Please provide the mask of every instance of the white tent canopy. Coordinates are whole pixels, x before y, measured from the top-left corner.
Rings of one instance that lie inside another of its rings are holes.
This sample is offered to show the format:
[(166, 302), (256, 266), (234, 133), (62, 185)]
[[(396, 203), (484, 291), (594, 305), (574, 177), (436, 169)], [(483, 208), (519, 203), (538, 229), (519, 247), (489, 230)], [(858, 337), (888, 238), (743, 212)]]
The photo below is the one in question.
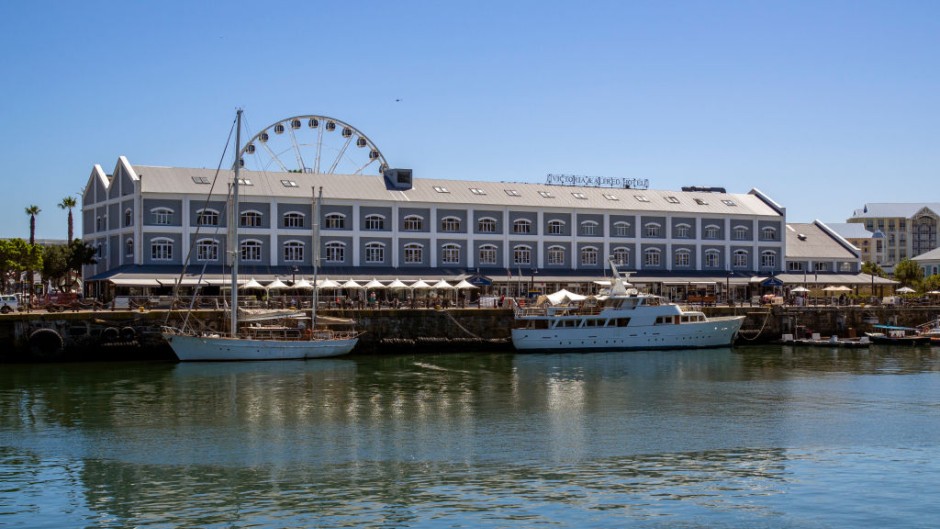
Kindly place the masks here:
[(410, 288), (417, 289), (428, 289), (432, 287), (429, 284), (425, 282), (421, 279), (410, 285)]
[(461, 280), (456, 286), (455, 284), (455, 288), (460, 289), (472, 289), (479, 288), (474, 285), (470, 283), (465, 280)]
[(323, 289), (336, 289), (342, 286), (337, 282), (327, 278), (322, 280), (318, 280), (318, 288)]
[(912, 293), (916, 292), (915, 290), (909, 287), (905, 286), (900, 288), (899, 288), (895, 291), (898, 293), (906, 294), (907, 293)]
[(546, 296), (549, 301), (552, 305), (555, 305), (572, 301), (583, 301), (588, 296), (580, 295), (563, 289), (561, 290)]
[(399, 289), (408, 288), (407, 285), (398, 279), (396, 279), (388, 285), (387, 284), (387, 288), (392, 289)]
[(444, 279), (442, 279), (436, 283), (432, 286), (432, 288), (437, 289), (455, 289), (455, 287), (446, 282)]
[(252, 277), (248, 282), (244, 284), (239, 286), (239, 288), (246, 289), (263, 289), (265, 288)]
[(310, 282), (303, 278), (302, 278), (294, 283), (291, 288), (295, 289), (308, 290), (312, 290), (313, 286)]
[(367, 289), (379, 289), (386, 288), (385, 285), (376, 279), (373, 279), (365, 285), (366, 290)]
[(791, 292), (801, 293), (810, 292), (810, 289), (806, 288), (807, 287), (798, 286), (798, 287), (791, 289)]
[(358, 284), (358, 283), (351, 279), (341, 285), (342, 288), (347, 289), (355, 289), (362, 288), (362, 286)]

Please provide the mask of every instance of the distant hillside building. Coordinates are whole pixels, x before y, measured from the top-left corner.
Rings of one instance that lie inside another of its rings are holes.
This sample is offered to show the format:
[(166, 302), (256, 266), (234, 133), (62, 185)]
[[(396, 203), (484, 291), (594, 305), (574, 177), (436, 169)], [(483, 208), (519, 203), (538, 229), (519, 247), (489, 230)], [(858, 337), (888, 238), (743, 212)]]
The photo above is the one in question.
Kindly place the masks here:
[(890, 268), (902, 260), (914, 257), (938, 248), (938, 226), (940, 226), (940, 203), (868, 203), (861, 209), (855, 211), (847, 221), (851, 223), (862, 223), (869, 232), (879, 231), (885, 234), (885, 245), (883, 266)]

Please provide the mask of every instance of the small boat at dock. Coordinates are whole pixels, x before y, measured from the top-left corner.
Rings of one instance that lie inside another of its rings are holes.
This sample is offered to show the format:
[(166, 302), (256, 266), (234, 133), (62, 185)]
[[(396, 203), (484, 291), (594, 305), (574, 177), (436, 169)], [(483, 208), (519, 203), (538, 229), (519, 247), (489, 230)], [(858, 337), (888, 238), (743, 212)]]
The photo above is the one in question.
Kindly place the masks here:
[(931, 342), (931, 337), (926, 335), (919, 334), (916, 328), (887, 325), (873, 325), (873, 328), (877, 331), (864, 333), (873, 343), (885, 345), (897, 345), (914, 346), (929, 345)]
[(815, 334), (810, 338), (796, 338), (791, 334), (784, 334), (779, 343), (783, 345), (834, 348), (868, 348), (872, 342), (868, 336), (864, 336), (860, 338), (840, 338), (834, 335), (824, 339), (819, 336), (819, 334)]

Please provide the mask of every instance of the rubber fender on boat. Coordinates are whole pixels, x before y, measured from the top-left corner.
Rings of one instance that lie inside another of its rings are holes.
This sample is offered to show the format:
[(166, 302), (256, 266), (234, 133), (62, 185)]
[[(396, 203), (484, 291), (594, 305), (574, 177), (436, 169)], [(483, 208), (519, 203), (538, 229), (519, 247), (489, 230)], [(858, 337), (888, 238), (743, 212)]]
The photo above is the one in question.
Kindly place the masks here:
[(131, 341), (136, 339), (137, 333), (133, 327), (127, 326), (121, 329), (120, 334), (122, 341)]
[(55, 329), (47, 328), (42, 328), (34, 331), (29, 335), (29, 343), (31, 350), (35, 353), (42, 355), (51, 355), (60, 352), (64, 349), (64, 341), (61, 335)]
[(120, 335), (120, 333), (118, 329), (114, 327), (108, 327), (101, 332), (101, 337), (103, 341), (114, 341), (118, 339)]

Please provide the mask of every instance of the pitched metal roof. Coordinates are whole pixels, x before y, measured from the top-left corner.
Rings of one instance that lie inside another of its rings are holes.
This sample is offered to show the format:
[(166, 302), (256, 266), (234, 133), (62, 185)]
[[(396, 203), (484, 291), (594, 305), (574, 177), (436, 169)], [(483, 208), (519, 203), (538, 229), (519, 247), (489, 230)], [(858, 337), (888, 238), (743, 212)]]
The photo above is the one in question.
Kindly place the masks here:
[(817, 260), (822, 259), (857, 260), (858, 256), (846, 247), (839, 241), (828, 233), (816, 223), (788, 223), (786, 231), (786, 260), (793, 261), (807, 259)]
[[(239, 176), (252, 184), (240, 186), (240, 194), (244, 200), (260, 197), (294, 198), (311, 201), (313, 188), (322, 186), (324, 200), (367, 200), (459, 206), (470, 205), (481, 207), (528, 207), (612, 210), (620, 209), (633, 212), (679, 212), (689, 214), (710, 214), (726, 216), (765, 216), (779, 218), (780, 214), (754, 193), (741, 194), (617, 188), (575, 187), (528, 183), (448, 180), (444, 179), (414, 179), (413, 189), (403, 191), (387, 189), (383, 176), (351, 175), (338, 175), (241, 171)], [(216, 170), (151, 166), (135, 166), (144, 194), (207, 194), (211, 186), (197, 181), (211, 182), (216, 174)], [(227, 192), (227, 184), (233, 176), (231, 171), (221, 171), (213, 192), (214, 196), (224, 197)], [(285, 185), (282, 181), (294, 183)]]
[(873, 233), (866, 229), (863, 223), (856, 222), (846, 223), (831, 223), (827, 222), (826, 225), (835, 232), (844, 238), (849, 239), (869, 239), (873, 237)]
[(923, 208), (928, 208), (935, 214), (940, 214), (940, 203), (867, 203), (863, 208), (854, 211), (851, 218), (911, 218)]
[(913, 261), (929, 261), (940, 260), (940, 248), (937, 248), (919, 255), (912, 258)]

